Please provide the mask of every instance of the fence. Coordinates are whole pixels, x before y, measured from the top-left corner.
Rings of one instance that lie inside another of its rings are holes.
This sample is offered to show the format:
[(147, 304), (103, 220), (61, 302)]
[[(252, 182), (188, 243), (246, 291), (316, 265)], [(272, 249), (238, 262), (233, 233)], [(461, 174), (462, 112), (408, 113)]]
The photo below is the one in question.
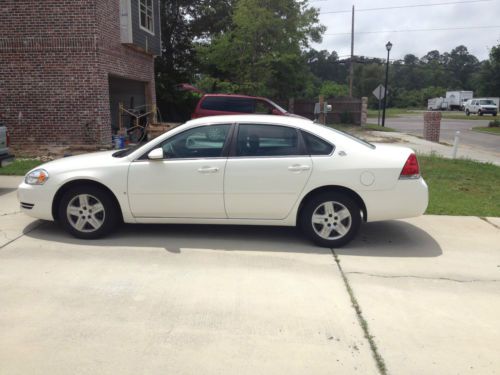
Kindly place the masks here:
[[(332, 106), (332, 111), (327, 113), (326, 118), (326, 124), (332, 124), (340, 123), (347, 124), (352, 124), (361, 125), (366, 123), (367, 107), (367, 98), (329, 98), (324, 100), (327, 104)], [(286, 109), (290, 112), (310, 119), (312, 120), (317, 119), (318, 115), (314, 113), (316, 103), (318, 103), (320, 99), (291, 99), (287, 102), (278, 99), (275, 102)]]

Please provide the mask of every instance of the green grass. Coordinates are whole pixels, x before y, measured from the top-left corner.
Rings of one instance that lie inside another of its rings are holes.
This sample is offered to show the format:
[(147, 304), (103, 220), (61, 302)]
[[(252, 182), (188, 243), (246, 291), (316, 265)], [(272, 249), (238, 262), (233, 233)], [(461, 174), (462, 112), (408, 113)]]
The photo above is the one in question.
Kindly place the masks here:
[(396, 130), (392, 128), (386, 126), (384, 127), (372, 124), (367, 124), (361, 128), (363, 129), (361, 130), (370, 131), (374, 131), (391, 132), (395, 132)]
[[(406, 115), (410, 115), (415, 114), (415, 111), (419, 111), (419, 109), (412, 109), (392, 108), (387, 108), (386, 111), (386, 118), (392, 118), (401, 116)], [(371, 118), (378, 118), (378, 110), (376, 109), (368, 109), (368, 117)], [(381, 117), (382, 115), (382, 110), (381, 112)]]
[(16, 175), (23, 176), (29, 171), (34, 168), (43, 163), (42, 161), (31, 159), (17, 159), (11, 164), (5, 167), (0, 168), (0, 175)]
[(472, 130), (479, 132), (492, 134), (499, 135), (500, 135), (500, 127), (474, 127)]
[(453, 160), (443, 158), (436, 156), (419, 156), (423, 176), (429, 186), (429, 206), (426, 213), (440, 215), (474, 216), (485, 217), (500, 217), (500, 167), (491, 164), (481, 163), (463, 159)]

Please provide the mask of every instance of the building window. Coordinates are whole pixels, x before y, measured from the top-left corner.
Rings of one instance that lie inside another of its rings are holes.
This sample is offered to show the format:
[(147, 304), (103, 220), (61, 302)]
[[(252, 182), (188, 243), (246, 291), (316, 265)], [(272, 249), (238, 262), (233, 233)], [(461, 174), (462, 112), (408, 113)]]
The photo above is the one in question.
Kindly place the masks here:
[(153, 19), (154, 21), (153, 8), (153, 0), (139, 0), (140, 25), (141, 29), (144, 29), (154, 35), (154, 24)]

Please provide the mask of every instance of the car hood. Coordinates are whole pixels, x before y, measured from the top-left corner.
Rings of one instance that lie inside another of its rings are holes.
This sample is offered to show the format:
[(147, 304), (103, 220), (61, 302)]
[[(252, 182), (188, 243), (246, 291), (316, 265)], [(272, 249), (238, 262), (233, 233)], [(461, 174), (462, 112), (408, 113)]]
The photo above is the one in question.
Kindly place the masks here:
[(120, 162), (122, 159), (111, 156), (117, 151), (115, 150), (111, 151), (104, 151), (61, 158), (44, 164), (35, 169), (41, 168), (45, 169), (49, 172), (62, 172), (70, 170), (77, 170), (94, 168)]

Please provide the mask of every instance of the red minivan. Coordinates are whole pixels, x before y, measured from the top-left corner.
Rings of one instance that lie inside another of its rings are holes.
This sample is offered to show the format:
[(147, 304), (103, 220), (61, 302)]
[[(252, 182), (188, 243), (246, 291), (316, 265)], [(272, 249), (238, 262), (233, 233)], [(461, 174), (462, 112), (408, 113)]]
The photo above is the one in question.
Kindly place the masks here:
[(192, 119), (210, 116), (240, 114), (244, 113), (253, 114), (266, 114), (288, 116), (294, 116), (270, 100), (265, 98), (240, 95), (226, 94), (206, 94), (200, 99), (192, 116)]

